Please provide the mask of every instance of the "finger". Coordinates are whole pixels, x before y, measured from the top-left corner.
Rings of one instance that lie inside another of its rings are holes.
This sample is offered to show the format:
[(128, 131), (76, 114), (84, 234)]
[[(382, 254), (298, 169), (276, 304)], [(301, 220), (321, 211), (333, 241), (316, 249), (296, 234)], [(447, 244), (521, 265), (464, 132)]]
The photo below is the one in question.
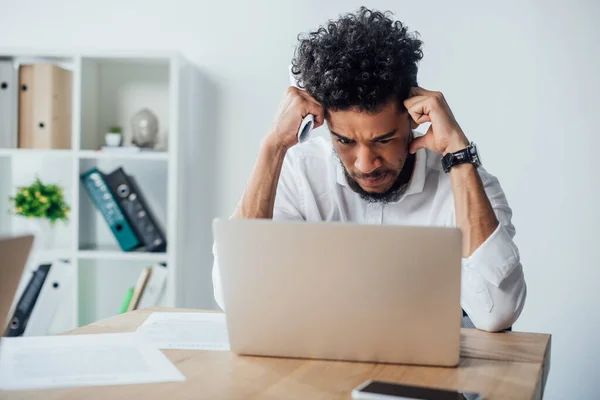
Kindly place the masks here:
[(416, 153), (420, 148), (432, 149), (433, 145), (433, 136), (432, 127), (431, 125), (425, 135), (419, 137), (415, 137), (411, 142), (409, 146), (409, 152), (412, 154)]
[(415, 129), (419, 127), (419, 124), (414, 120), (410, 114), (408, 114), (409, 118), (410, 125), (411, 129)]
[(321, 105), (309, 94), (304, 90), (293, 86), (289, 86), (284, 97), (284, 102), (280, 105), (285, 108), (292, 107), (297, 108), (300, 112), (302, 119), (309, 114), (314, 115), (314, 128), (321, 126), (324, 122), (324, 111)]
[(411, 96), (428, 96), (433, 94), (433, 92), (425, 89), (421, 87), (416, 86), (411, 88), (410, 93)]
[(284, 93), (284, 98), (290, 99), (292, 100), (298, 98), (314, 103), (320, 106), (320, 103), (305, 90), (294, 86), (289, 86), (285, 94)]
[(314, 129), (318, 128), (319, 126), (323, 125), (324, 121), (324, 110), (318, 103), (314, 103), (309, 101), (305, 101), (305, 106), (302, 112), (303, 119), (306, 115), (311, 114), (314, 116)]
[(428, 114), (423, 114), (419, 112), (412, 112), (411, 114), (410, 110), (408, 113), (411, 124), (411, 128), (414, 129), (418, 128), (421, 124), (428, 122), (432, 122)]
[(411, 129), (416, 129), (422, 124), (428, 122), (430, 122), (430, 119), (428, 115), (421, 115), (419, 119), (419, 122), (416, 121), (410, 113), (407, 113)]
[(422, 101), (428, 97), (426, 96), (414, 96), (406, 99), (403, 103), (404, 105), (407, 109), (416, 104)]
[(309, 101), (319, 106), (321, 106), (321, 104), (305, 90), (300, 90), (299, 88), (298, 93), (299, 95), (308, 101)]
[(297, 93), (308, 105), (306, 108), (307, 112), (303, 114), (303, 118), (308, 114), (312, 114), (314, 117), (314, 124), (313, 129), (317, 128), (324, 124), (324, 110), (320, 103), (306, 91), (300, 89)]
[(420, 101), (413, 104), (409, 107), (407, 107), (407, 110), (412, 119), (413, 119), (418, 126), (426, 122), (432, 122), (428, 114), (430, 109), (429, 104), (431, 98), (425, 97)]

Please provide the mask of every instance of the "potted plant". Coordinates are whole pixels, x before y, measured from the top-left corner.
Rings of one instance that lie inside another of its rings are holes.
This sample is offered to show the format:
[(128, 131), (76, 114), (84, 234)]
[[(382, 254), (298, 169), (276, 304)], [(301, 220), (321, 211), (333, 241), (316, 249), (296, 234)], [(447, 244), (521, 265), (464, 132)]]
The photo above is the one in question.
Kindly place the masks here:
[(122, 134), (121, 127), (115, 126), (109, 128), (109, 132), (105, 134), (105, 142), (106, 146), (113, 147), (117, 147), (121, 146), (122, 142)]
[(36, 236), (36, 242), (40, 242), (42, 250), (51, 248), (54, 242), (54, 234), (53, 229), (58, 221), (68, 222), (68, 215), (70, 211), (70, 207), (65, 200), (62, 188), (55, 184), (43, 184), (40, 179), (38, 177), (31, 185), (17, 188), (15, 196), (9, 197), (12, 207), (12, 214), (26, 217), (30, 223), (30, 228)]

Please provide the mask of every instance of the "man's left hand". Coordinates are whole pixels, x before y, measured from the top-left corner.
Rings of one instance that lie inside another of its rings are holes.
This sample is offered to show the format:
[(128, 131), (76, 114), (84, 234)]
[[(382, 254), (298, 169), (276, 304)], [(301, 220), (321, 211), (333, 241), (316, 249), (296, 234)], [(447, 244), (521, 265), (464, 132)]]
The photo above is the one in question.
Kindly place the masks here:
[(461, 150), (468, 146), (469, 142), (455, 118), (442, 93), (433, 91), (429, 91), (419, 87), (415, 87), (411, 89), (411, 97), (405, 100), (404, 104), (414, 122), (411, 127), (415, 128), (426, 121), (432, 123), (425, 135), (414, 139), (411, 143), (409, 150), (411, 154), (422, 148), (426, 148), (434, 152), (444, 154)]

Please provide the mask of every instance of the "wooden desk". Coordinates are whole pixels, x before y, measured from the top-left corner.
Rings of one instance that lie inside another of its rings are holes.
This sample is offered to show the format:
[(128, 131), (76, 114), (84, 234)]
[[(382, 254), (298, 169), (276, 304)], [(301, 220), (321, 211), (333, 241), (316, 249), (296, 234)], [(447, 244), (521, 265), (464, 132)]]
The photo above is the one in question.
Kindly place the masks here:
[[(550, 367), (550, 335), (511, 332), (492, 334), (472, 329), (462, 329), (461, 363), (457, 368), (447, 368), (274, 358), (238, 356), (229, 352), (213, 351), (163, 350), (167, 356), (187, 378), (186, 382), (43, 390), (35, 391), (0, 392), (0, 398), (5, 399), (170, 399), (350, 399), (351, 390), (366, 379), (377, 379), (484, 393), (486, 399), (541, 399)], [(152, 311), (196, 311), (179, 309), (149, 308), (117, 316), (75, 330), (67, 334), (84, 334), (134, 331), (148, 316)]]

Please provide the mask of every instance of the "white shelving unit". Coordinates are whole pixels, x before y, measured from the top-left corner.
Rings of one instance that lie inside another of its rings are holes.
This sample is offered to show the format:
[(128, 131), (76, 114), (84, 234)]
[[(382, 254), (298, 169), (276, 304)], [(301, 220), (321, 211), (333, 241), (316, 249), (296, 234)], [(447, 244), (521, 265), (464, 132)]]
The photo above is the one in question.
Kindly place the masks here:
[[(213, 89), (193, 65), (176, 53), (118, 52), (59, 52), (0, 49), (0, 59), (13, 61), (15, 65), (40, 62), (52, 62), (73, 72), (72, 148), (67, 150), (0, 149), (0, 232), (16, 233), (26, 231), (28, 226), (22, 217), (8, 215), (8, 196), (14, 194), (17, 187), (30, 184), (38, 175), (45, 183), (57, 183), (61, 185), (72, 210), (69, 223), (57, 228), (56, 248), (34, 252), (30, 261), (33, 266), (58, 258), (70, 260), (75, 276), (70, 302), (61, 307), (65, 322), (60, 330), (73, 328), (117, 313), (127, 289), (134, 286), (141, 269), (155, 263), (166, 263), (169, 271), (163, 304), (168, 306), (210, 308), (214, 306), (210, 279), (212, 235), (211, 231), (213, 180), (210, 176), (214, 154), (211, 119), (214, 114)], [(107, 173), (119, 167), (135, 177), (153, 212), (165, 230), (168, 245), (166, 253), (130, 252), (121, 251), (108, 226), (80, 184), (80, 175), (94, 166)], [(159, 118), (159, 144), (164, 151), (145, 151), (134, 153), (118, 153), (98, 151), (110, 126), (121, 125), (126, 145), (131, 141), (130, 117), (141, 108), (150, 108)]]

